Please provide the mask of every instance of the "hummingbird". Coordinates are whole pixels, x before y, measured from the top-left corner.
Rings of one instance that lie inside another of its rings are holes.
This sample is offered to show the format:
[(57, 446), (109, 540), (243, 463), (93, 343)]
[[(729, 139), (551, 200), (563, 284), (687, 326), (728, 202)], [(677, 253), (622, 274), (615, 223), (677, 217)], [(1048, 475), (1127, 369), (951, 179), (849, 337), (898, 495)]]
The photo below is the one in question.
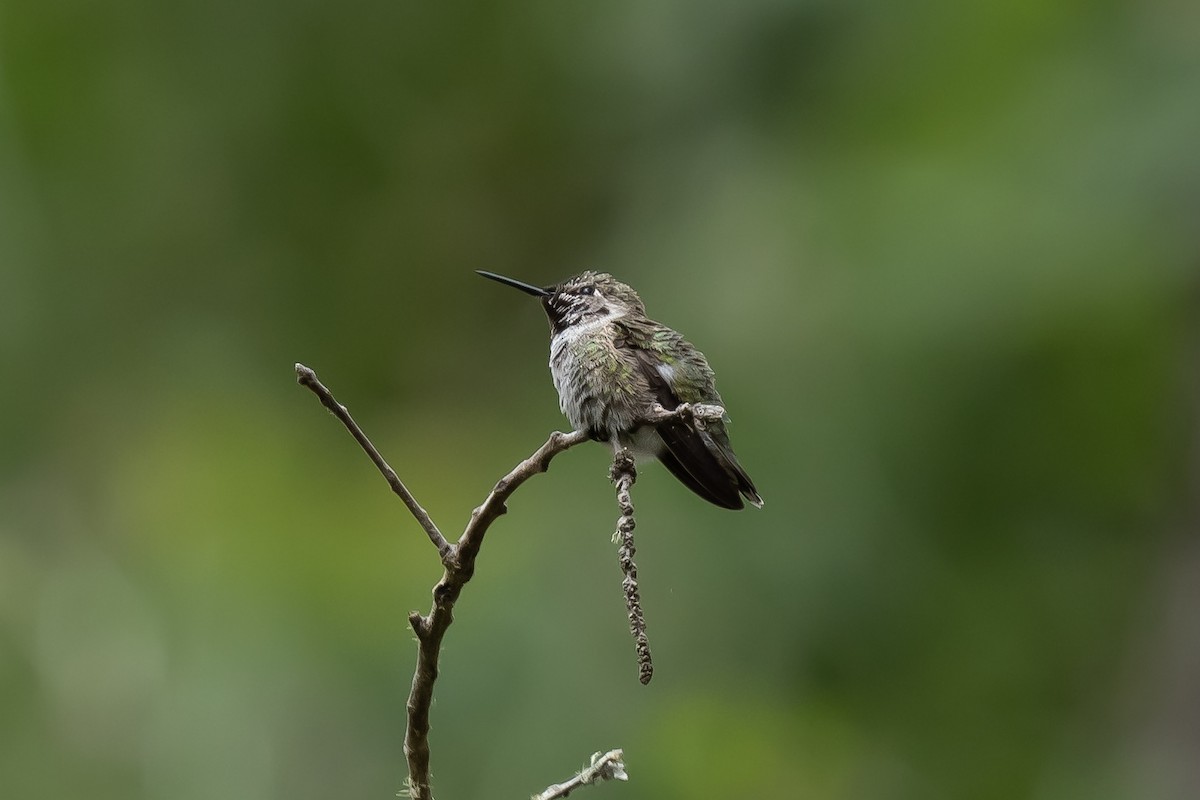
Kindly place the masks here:
[(637, 456), (656, 458), (688, 488), (707, 501), (726, 509), (742, 509), (745, 501), (761, 509), (763, 501), (732, 450), (723, 419), (700, 425), (677, 417), (655, 422), (656, 410), (675, 410), (681, 403), (723, 405), (715, 386), (715, 376), (704, 355), (678, 332), (649, 318), (637, 291), (606, 273), (587, 271), (545, 288), (479, 269), (480, 275), (539, 298), (550, 322), (550, 368), (562, 412), (576, 429), (586, 430), (592, 439), (610, 443), (616, 452), (626, 447)]

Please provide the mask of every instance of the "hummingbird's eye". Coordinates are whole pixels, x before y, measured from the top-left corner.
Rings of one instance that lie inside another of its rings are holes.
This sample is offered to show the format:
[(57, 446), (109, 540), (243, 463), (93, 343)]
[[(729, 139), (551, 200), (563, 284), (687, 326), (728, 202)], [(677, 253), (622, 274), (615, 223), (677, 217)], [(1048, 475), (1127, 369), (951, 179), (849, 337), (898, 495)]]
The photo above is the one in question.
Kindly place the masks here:
[(579, 289), (578, 293), (582, 295), (592, 295), (595, 291), (594, 287), (590, 286), (584, 286)]

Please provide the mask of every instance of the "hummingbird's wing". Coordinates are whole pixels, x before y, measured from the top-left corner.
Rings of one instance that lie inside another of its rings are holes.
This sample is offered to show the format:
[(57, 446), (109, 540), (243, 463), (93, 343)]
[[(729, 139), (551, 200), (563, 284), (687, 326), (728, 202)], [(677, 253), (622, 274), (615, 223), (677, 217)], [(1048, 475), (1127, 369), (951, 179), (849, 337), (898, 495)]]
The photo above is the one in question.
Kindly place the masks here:
[[(722, 423), (710, 423), (705, 431), (680, 420), (670, 420), (656, 425), (656, 430), (666, 447), (658, 460), (693, 492), (716, 505), (734, 510), (744, 508), (743, 496), (756, 506), (761, 506), (762, 502), (749, 477), (740, 465), (730, 445)], [(667, 367), (660, 353), (655, 350), (652, 342), (645, 342), (651, 347), (640, 347), (636, 332), (617, 341), (618, 345), (629, 349), (657, 402), (665, 409), (672, 410), (684, 401), (671, 379), (682, 371)], [(697, 399), (719, 402), (719, 398), (711, 384), (711, 372), (704, 362), (702, 372), (710, 396)], [(684, 388), (683, 395), (693, 393)], [(702, 360), (703, 356), (696, 352), (696, 357)], [(668, 332), (679, 337), (675, 331)]]
[(679, 480), (699, 496), (718, 506), (734, 510), (742, 509), (744, 504), (735, 484), (730, 481), (729, 475), (720, 469), (719, 461), (706, 449), (694, 430), (680, 421), (670, 421), (659, 425), (657, 430), (666, 448), (659, 456), (659, 461)]

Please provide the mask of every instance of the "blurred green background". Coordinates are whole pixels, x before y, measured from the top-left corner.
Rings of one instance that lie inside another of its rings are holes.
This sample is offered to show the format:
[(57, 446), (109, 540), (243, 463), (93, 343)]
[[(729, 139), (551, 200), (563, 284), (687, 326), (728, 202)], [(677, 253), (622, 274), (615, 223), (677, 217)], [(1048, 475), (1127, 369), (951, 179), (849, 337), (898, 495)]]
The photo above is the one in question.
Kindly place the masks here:
[(491, 533), (446, 642), (431, 735), (438, 798), (522, 797), (570, 774), (594, 750), (625, 747), (632, 782), (586, 789), (595, 798), (1189, 798), (1200, 796), (1200, 560), (1196, 441), (1200, 215), (1200, 7), (1190, 2), (990, 2), (498, 3), (7, 0), (0, 7), (0, 786), (4, 798), (388, 798), (402, 786), (404, 708), (415, 652), (405, 614), (425, 608), (440, 571), (429, 543), (341, 427), (294, 383), (293, 361), (309, 363), (352, 410), (446, 533), (456, 533), (496, 479), (564, 423), (548, 376), (546, 323), (535, 302), (475, 277), (479, 267), (546, 284), (586, 268), (609, 270), (639, 289), (653, 316), (687, 333), (716, 366), (739, 454), (767, 500), (765, 510), (728, 513), (702, 503), (657, 467), (637, 484), (639, 563), (657, 677), (638, 685), (611, 536), (616, 516), (604, 447), (576, 448), (520, 491)]

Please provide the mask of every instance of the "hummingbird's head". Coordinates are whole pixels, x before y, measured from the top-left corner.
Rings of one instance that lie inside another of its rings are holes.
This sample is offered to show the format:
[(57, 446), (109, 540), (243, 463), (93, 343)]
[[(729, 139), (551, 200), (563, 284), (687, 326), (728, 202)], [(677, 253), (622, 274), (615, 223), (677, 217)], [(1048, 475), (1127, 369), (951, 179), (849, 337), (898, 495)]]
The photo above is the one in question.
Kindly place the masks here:
[(589, 271), (581, 273), (553, 286), (541, 288), (489, 272), (477, 271), (485, 277), (505, 284), (540, 298), (551, 325), (553, 335), (574, 326), (604, 319), (614, 319), (631, 314), (645, 315), (645, 309), (639, 296), (631, 287), (618, 281), (609, 274)]
[(572, 277), (552, 287), (542, 299), (543, 305), (551, 324), (552, 333), (556, 334), (575, 325), (606, 319), (615, 319), (631, 314), (645, 315), (645, 309), (639, 296), (631, 287), (618, 281), (609, 274), (588, 271)]

